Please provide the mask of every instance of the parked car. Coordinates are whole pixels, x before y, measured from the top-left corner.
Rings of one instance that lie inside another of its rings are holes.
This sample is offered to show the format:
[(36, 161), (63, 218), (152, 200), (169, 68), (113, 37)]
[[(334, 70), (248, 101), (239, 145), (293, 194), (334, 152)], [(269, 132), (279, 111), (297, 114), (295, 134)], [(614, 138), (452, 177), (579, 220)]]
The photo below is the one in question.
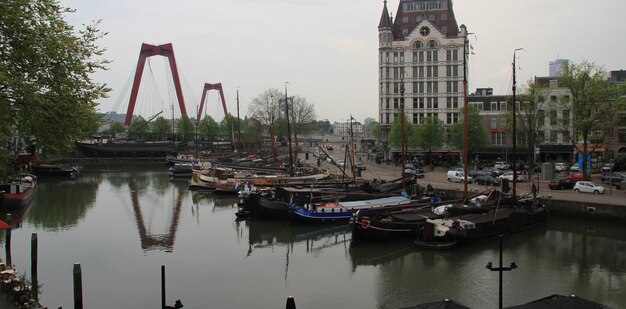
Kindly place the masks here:
[(578, 193), (581, 192), (598, 194), (602, 194), (605, 192), (605, 188), (603, 186), (595, 184), (589, 181), (577, 181), (574, 187), (574, 191)]
[[(497, 178), (501, 180), (504, 179), (506, 179), (510, 181), (510, 182), (513, 181), (513, 172), (511, 171), (507, 172), (506, 172)], [(529, 180), (528, 179), (527, 175), (522, 173), (523, 172), (518, 172), (517, 175), (517, 182), (521, 182)]]
[(572, 182), (582, 181), (583, 179), (583, 173), (579, 172), (573, 172), (575, 173), (570, 173), (566, 178), (570, 180)]
[(502, 170), (506, 170), (510, 168), (510, 165), (504, 161), (496, 161), (494, 165), (494, 167), (499, 169)]
[(424, 178), (425, 176), (424, 172), (423, 171), (418, 169), (414, 169), (406, 168), (405, 171), (405, 175), (412, 175), (417, 177), (418, 178)]
[(552, 179), (549, 183), (548, 185), (551, 190), (562, 190), (573, 189), (576, 183), (567, 178), (563, 178), (561, 179)]
[(572, 165), (569, 170), (572, 172), (579, 172), (580, 170), (579, 166), (575, 164), (576, 165)]
[(476, 178), (478, 176), (485, 176), (485, 175), (489, 176), (485, 171), (479, 170), (469, 170), (468, 173), (468, 175), (474, 177), (472, 178)]
[(480, 185), (489, 185), (498, 186), (500, 185), (500, 181), (497, 179), (491, 176), (487, 175), (479, 175), (474, 178), (474, 180), (475, 182)]
[(493, 167), (485, 167), (483, 170), (484, 172), (493, 177), (497, 177), (503, 174), (503, 171), (497, 168)]
[(614, 163), (607, 163), (602, 166), (602, 172), (605, 173), (609, 173), (612, 169), (614, 172)]
[(337, 162), (338, 166), (343, 167), (345, 167), (345, 162), (344, 160), (340, 160)]
[(555, 163), (555, 171), (558, 172), (562, 172), (566, 170), (566, 166), (565, 163)]
[(610, 174), (603, 174), (601, 180), (602, 178), (602, 182), (608, 183), (611, 185), (615, 185), (617, 186), (621, 181), (626, 179), (626, 174), (622, 173), (611, 173), (613, 174), (608, 173)]
[(366, 169), (366, 165), (362, 162), (357, 162), (355, 167), (358, 169), (362, 170), (363, 171), (367, 170)]
[(419, 172), (424, 173), (424, 169), (415, 165), (410, 163), (406, 163), (405, 165), (405, 169), (410, 169), (415, 170)]
[[(465, 176), (463, 172), (461, 171), (452, 170), (447, 172), (447, 180), (450, 182), (457, 182), (461, 183), (465, 181)], [(472, 183), (473, 182), (473, 178), (472, 177), (468, 175), (467, 177), (467, 181), (468, 183)]]

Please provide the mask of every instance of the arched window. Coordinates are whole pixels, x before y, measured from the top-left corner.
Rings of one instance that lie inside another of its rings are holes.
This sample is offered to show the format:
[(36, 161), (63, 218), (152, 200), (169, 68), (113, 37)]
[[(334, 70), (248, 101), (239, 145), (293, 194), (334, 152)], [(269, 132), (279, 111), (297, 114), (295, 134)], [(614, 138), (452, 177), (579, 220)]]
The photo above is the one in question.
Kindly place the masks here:
[(413, 48), (416, 49), (421, 49), (422, 47), (422, 42), (420, 41), (416, 41), (414, 44)]
[(428, 43), (428, 48), (437, 48), (438, 45), (436, 41), (434, 40), (430, 40)]

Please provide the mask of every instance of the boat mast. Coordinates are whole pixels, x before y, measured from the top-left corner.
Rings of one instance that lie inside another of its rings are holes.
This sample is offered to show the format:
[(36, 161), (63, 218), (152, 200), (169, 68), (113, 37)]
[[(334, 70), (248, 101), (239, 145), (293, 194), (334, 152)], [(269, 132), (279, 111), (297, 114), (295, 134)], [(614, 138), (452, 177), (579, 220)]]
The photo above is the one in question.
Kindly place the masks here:
[[(353, 180), (356, 184), (355, 163), (356, 165), (355, 158), (355, 147), (353, 129), (353, 122), (354, 118), (350, 114), (350, 133), (351, 137), (350, 141), (351, 145), (350, 150), (351, 148), (352, 156), (351, 168), (352, 170)], [(345, 161), (344, 164), (345, 166)]]
[(294, 176), (293, 155), (291, 141), (290, 119), (289, 118), (289, 108), (287, 90), (287, 86), (288, 82), (286, 82), (285, 85), (285, 110), (287, 121), (287, 131), (289, 147), (289, 168), (290, 176)]
[(464, 180), (464, 194), (463, 199), (466, 200), (468, 196), (468, 185), (467, 187), (468, 179), (468, 170), (467, 170), (469, 151), (469, 127), (467, 93), (467, 56), (468, 58), (467, 47), (468, 42), (467, 39), (467, 31), (465, 25), (460, 26), (464, 30), (464, 34), (463, 41), (464, 39), (463, 50), (463, 82), (464, 100), (463, 104), (464, 130), (464, 147), (463, 158)]
[(237, 95), (236, 99), (237, 105), (237, 133), (238, 131), (237, 140), (237, 145), (236, 150), (237, 148), (237, 153), (240, 153), (240, 140), (241, 136), (240, 127), (240, 123), (239, 125), (240, 118), (239, 97), (239, 88), (237, 88)]
[(402, 174), (402, 190), (405, 191), (405, 157), (406, 153), (405, 148), (405, 124), (404, 101), (404, 94), (405, 90), (404, 83), (404, 69), (402, 69), (401, 76), (401, 82), (400, 89), (401, 97), (400, 101), (401, 117), (401, 144), (402, 162), (401, 166)]
[(516, 146), (517, 142), (516, 133), (516, 59), (516, 55), (515, 55), (517, 51), (523, 50), (523, 48), (518, 48), (514, 50), (512, 67), (513, 67), (512, 97), (512, 149), (513, 165), (512, 169), (513, 173), (513, 179), (512, 192), (514, 199), (516, 196), (517, 171)]

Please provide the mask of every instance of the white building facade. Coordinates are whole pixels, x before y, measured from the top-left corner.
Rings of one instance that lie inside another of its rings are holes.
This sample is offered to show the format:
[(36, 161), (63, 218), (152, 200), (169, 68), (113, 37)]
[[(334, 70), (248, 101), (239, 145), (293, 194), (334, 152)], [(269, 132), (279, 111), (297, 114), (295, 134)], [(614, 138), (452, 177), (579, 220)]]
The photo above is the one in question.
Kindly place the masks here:
[(458, 27), (454, 14), (451, 0), (400, 0), (395, 22), (390, 16), (385, 1), (383, 11), (378, 28), (379, 32), (379, 120), (383, 137), (387, 137), (394, 119), (400, 115), (402, 101), (406, 119), (414, 124), (420, 124), (425, 117), (435, 117), (448, 126), (460, 121), (459, 110), (463, 107), (464, 89), (464, 77), (469, 46), (467, 42), (467, 30), (464, 25)]

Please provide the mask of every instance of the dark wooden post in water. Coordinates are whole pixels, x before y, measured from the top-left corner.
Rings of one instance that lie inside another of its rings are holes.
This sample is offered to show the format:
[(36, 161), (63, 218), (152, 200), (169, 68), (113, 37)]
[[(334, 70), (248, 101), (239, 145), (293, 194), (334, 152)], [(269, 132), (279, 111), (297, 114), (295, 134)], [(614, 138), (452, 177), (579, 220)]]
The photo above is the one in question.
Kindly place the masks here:
[(296, 309), (296, 306), (295, 301), (293, 296), (289, 296), (286, 303), (286, 309)]
[[(6, 263), (7, 266), (12, 266), (11, 247), (11, 232), (12, 228), (7, 228), (5, 234), (6, 239), (5, 243)], [(12, 226), (12, 216), (9, 212), (6, 217), (6, 223), (11, 226)]]
[(165, 265), (162, 265), (161, 268), (161, 299), (162, 307), (160, 308), (164, 309), (166, 306), (166, 296), (165, 277)]
[(32, 233), (31, 238), (31, 271), (32, 293), (32, 298), (36, 301), (38, 301), (38, 238), (37, 233)]
[(80, 263), (75, 263), (73, 269), (73, 273), (74, 295), (74, 308), (77, 309), (81, 309), (83, 308), (82, 285), (82, 272)]

